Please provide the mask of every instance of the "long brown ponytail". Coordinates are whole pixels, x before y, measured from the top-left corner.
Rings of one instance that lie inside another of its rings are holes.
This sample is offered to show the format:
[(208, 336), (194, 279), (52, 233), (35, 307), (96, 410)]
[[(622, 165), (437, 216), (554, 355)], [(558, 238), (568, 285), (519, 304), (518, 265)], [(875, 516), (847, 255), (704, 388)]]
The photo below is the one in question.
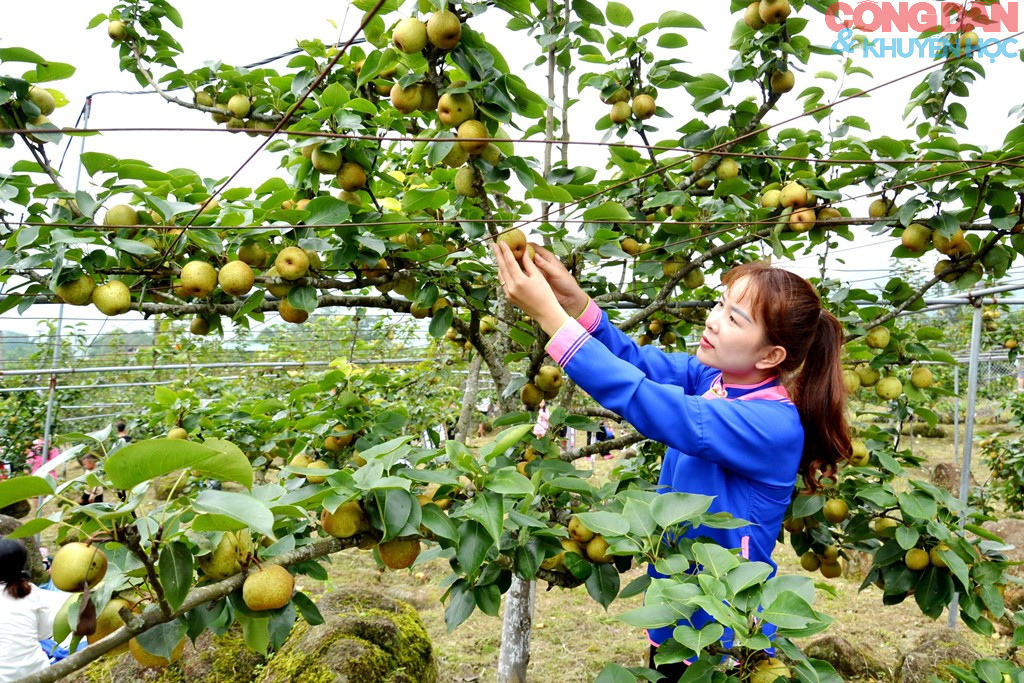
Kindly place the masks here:
[(753, 286), (748, 288), (753, 314), (765, 328), (766, 343), (786, 349), (786, 358), (779, 366), (780, 373), (799, 412), (805, 435), (800, 471), (807, 487), (812, 490), (820, 489), (820, 478), (835, 476), (840, 461), (850, 457), (851, 439), (845, 413), (847, 390), (842, 376), (841, 357), (844, 336), (841, 323), (821, 305), (820, 298), (811, 283), (795, 274), (758, 261), (736, 267), (723, 276), (723, 283), (727, 285), (746, 277)]

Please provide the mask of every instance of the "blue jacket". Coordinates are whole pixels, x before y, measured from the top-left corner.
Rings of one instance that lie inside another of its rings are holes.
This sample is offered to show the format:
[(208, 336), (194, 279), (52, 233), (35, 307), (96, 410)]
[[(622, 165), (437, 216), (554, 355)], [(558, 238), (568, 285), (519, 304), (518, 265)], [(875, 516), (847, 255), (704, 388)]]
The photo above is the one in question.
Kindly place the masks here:
[[(739, 549), (748, 560), (764, 562), (776, 568), (771, 556), (795, 483), (803, 449), (804, 433), (798, 413), (777, 378), (755, 386), (721, 385), (720, 372), (683, 353), (665, 353), (650, 346), (641, 347), (608, 322), (607, 316), (592, 301), (578, 321), (570, 321), (553, 336), (546, 349), (576, 383), (603, 406), (618, 413), (646, 437), (668, 445), (659, 480), (662, 492), (674, 491), (715, 496), (710, 512), (727, 512), (752, 524), (738, 529), (699, 528), (688, 533), (690, 537), (705, 536), (730, 549)], [(672, 626), (648, 632), (654, 645), (671, 637)], [(695, 614), (689, 625), (699, 628), (712, 619), (703, 611)]]

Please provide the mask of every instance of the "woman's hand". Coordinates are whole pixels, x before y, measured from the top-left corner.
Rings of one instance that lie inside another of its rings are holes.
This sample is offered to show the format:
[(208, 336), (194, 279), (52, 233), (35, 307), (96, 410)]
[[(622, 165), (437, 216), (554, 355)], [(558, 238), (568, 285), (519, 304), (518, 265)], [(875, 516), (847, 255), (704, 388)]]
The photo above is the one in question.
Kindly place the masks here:
[(567, 314), (574, 318), (578, 318), (585, 310), (589, 302), (589, 297), (583, 290), (557, 257), (540, 245), (531, 243), (536, 253), (534, 264), (547, 280), (560, 304)]
[(510, 301), (534, 319), (549, 336), (555, 334), (568, 317), (551, 286), (544, 275), (528, 256), (524, 256), (521, 268), (507, 244), (499, 242), (493, 247), (498, 268), (499, 282)]

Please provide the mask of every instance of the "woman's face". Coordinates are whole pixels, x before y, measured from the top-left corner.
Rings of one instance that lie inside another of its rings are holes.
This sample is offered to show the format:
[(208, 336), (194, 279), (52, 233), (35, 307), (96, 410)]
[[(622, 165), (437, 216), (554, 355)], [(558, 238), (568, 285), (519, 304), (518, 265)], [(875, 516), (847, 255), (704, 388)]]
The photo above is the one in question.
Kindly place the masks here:
[[(781, 347), (766, 345), (765, 340), (765, 328), (754, 316), (748, 293), (749, 278), (745, 277), (732, 283), (709, 314), (696, 356), (699, 361), (722, 371), (724, 382), (728, 384), (757, 384), (776, 374), (775, 366), (785, 357)], [(779, 351), (783, 354), (781, 358), (777, 358)]]

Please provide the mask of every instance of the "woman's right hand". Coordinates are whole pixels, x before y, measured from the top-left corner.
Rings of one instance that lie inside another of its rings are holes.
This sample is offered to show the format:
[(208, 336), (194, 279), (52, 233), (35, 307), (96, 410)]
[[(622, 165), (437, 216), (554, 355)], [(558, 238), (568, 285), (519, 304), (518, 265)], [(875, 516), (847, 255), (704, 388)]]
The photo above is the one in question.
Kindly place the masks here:
[(577, 319), (584, 311), (589, 303), (589, 297), (557, 257), (539, 244), (531, 243), (535, 252), (534, 264), (543, 275), (551, 287), (559, 303), (568, 315)]

